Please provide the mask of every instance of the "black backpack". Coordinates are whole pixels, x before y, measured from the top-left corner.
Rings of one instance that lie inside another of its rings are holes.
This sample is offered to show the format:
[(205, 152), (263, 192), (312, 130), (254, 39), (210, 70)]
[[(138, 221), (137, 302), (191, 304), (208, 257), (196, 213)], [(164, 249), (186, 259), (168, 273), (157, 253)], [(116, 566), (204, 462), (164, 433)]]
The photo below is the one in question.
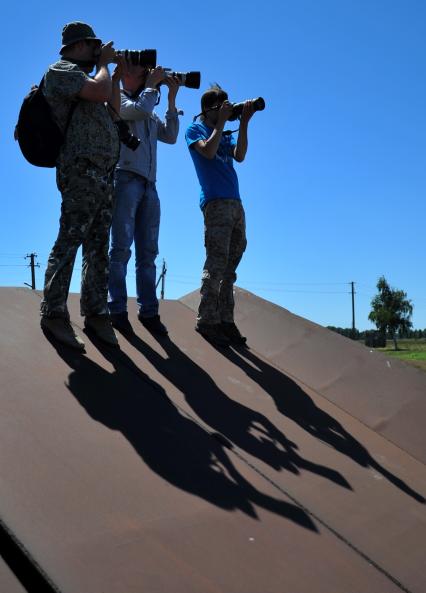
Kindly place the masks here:
[(68, 117), (64, 134), (61, 131), (53, 119), (51, 108), (42, 91), (44, 84), (44, 76), (38, 87), (34, 87), (24, 99), (20, 111), (17, 124), (15, 130), (15, 138), (18, 142), (23, 155), (30, 164), (41, 167), (55, 167), (61, 146), (64, 142), (66, 133), (74, 110), (76, 106), (76, 101), (72, 105)]

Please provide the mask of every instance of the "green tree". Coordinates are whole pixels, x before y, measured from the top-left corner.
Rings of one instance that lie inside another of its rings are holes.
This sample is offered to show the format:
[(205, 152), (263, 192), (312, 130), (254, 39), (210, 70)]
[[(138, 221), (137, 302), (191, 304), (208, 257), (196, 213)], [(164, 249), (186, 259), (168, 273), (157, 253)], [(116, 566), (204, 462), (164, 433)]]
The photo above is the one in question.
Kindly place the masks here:
[(396, 336), (398, 331), (403, 332), (408, 330), (412, 327), (412, 323), (410, 319), (413, 309), (412, 302), (407, 298), (407, 294), (401, 290), (395, 290), (389, 286), (384, 276), (379, 278), (377, 285), (378, 293), (371, 301), (372, 309), (368, 318), (376, 325), (377, 329), (385, 335), (387, 331), (393, 338), (395, 351), (398, 349), (397, 340)]

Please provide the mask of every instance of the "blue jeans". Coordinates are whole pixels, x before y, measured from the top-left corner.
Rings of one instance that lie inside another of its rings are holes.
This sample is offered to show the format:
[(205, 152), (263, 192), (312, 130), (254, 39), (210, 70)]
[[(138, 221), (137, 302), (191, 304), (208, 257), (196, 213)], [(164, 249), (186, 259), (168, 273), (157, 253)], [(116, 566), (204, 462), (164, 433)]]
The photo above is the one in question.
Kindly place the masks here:
[(115, 200), (111, 230), (110, 266), (109, 281), (109, 294), (108, 305), (110, 313), (119, 313), (127, 311), (127, 294), (126, 283), (127, 265), (131, 255), (131, 248), (133, 241), (135, 246), (136, 276), (136, 291), (140, 317), (150, 317), (158, 313), (158, 300), (156, 294), (156, 269), (155, 260), (158, 253), (158, 242), (160, 219), (160, 204), (154, 181), (150, 182), (140, 175), (126, 171), (117, 171), (115, 182)]

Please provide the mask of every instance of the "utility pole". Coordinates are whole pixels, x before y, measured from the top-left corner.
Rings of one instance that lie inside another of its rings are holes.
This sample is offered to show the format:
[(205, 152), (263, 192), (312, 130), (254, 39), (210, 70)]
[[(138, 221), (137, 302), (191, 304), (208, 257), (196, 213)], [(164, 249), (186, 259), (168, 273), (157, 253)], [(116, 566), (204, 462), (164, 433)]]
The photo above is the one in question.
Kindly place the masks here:
[(167, 270), (166, 263), (164, 259), (163, 260), (162, 267), (162, 271), (160, 276), (156, 284), (156, 288), (157, 288), (161, 280), (161, 297), (162, 301), (164, 299), (165, 283), (165, 278)]
[(33, 290), (37, 289), (36, 288), (35, 279), (35, 267), (40, 267), (40, 265), (35, 263), (35, 258), (38, 256), (34, 253), (32, 253), (28, 255), (23, 259), (30, 259), (30, 263), (29, 266), (31, 269), (31, 285), (25, 282), (24, 284), (31, 288)]
[(355, 334), (356, 330), (355, 325), (355, 295), (354, 282), (351, 282), (351, 286), (352, 304), (352, 339), (355, 339)]

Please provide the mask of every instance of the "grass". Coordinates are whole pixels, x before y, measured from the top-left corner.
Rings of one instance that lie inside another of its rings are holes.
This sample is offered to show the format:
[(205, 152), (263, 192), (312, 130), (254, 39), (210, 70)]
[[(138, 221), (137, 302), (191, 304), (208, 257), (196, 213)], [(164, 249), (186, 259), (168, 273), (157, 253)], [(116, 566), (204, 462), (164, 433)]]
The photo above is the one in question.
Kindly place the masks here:
[(398, 340), (398, 346), (399, 350), (395, 351), (393, 341), (389, 340), (388, 339), (386, 348), (377, 348), (377, 351), (383, 352), (387, 356), (399, 359), (406, 362), (411, 365), (426, 371), (426, 339), (408, 339), (406, 340)]

